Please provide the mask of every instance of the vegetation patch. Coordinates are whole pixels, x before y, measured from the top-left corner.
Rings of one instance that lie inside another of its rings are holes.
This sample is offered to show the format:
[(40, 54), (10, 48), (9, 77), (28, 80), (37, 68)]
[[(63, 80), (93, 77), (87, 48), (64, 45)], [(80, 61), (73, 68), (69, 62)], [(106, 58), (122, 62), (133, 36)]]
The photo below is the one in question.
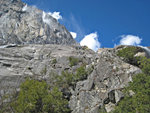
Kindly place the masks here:
[(5, 108), (1, 109), (0, 112), (7, 112), (7, 109), (10, 108), (12, 108), (8, 110), (11, 111), (15, 113), (69, 113), (70, 111), (70, 109), (68, 107), (68, 100), (64, 99), (63, 96), (62, 91), (61, 93), (57, 87), (52, 87), (48, 86), (48, 84), (44, 81), (42, 81), (32, 80), (28, 78), (25, 82), (21, 84), (20, 88), (20, 92), (19, 93), (16, 97), (9, 105), (5, 106)]
[(77, 82), (81, 80), (83, 80), (87, 78), (88, 72), (85, 68), (84, 64), (83, 66), (82, 66), (78, 68), (77, 69), (75, 74), (72, 73), (67, 71), (63, 71), (61, 75), (62, 76), (59, 76), (55, 77), (56, 81), (56, 84), (54, 85), (59, 85), (57, 86), (62, 87), (67, 89), (71, 86), (73, 86), (74, 87), (76, 83)]
[(56, 58), (52, 60), (52, 64), (56, 64), (57, 62)]
[[(149, 113), (150, 111), (150, 59), (144, 58), (146, 57), (141, 57), (138, 62), (139, 62), (139, 67), (142, 69), (143, 73), (139, 74), (137, 74), (137, 75), (133, 77), (133, 82), (130, 82), (128, 87), (126, 88), (125, 88), (124, 92), (125, 96), (124, 99), (121, 100), (113, 112), (114, 113)], [(131, 93), (132, 91), (132, 95)]]
[(88, 50), (89, 48), (85, 45), (86, 46), (82, 46), (83, 51), (84, 50)]
[(69, 57), (69, 62), (71, 67), (77, 65), (80, 61), (80, 59), (79, 58), (71, 57), (73, 56)]
[(130, 64), (134, 65), (139, 66), (138, 60), (139, 62), (139, 57), (135, 57), (135, 54), (140, 51), (140, 48), (132, 46), (130, 46), (125, 48), (124, 48), (118, 51), (117, 54), (119, 57), (123, 58), (124, 61)]

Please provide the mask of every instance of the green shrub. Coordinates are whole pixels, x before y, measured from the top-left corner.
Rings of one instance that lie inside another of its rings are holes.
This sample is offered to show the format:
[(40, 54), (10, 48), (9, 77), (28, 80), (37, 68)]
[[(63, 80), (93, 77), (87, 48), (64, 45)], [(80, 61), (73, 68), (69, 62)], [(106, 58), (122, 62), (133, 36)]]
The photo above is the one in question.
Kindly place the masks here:
[(137, 47), (131, 46), (132, 47), (127, 47), (122, 49), (117, 52), (117, 54), (120, 58), (121, 56), (125, 62), (135, 65), (138, 65), (137, 60), (134, 56), (138, 51)]
[[(141, 68), (143, 72), (144, 73), (138, 74), (137, 75), (133, 77), (133, 82), (129, 83), (129, 85), (124, 92), (125, 92), (125, 96), (123, 100), (121, 100), (116, 108), (113, 113), (149, 113), (150, 109), (150, 59), (148, 59), (144, 57), (141, 57), (137, 60), (139, 60), (139, 63)], [(128, 92), (132, 91), (136, 94), (132, 95)]]
[(89, 49), (88, 46), (82, 46), (83, 51), (84, 50), (88, 50)]
[[(133, 82), (130, 83), (130, 85), (125, 92), (126, 94), (126, 95), (123, 100), (121, 100), (113, 113), (149, 113), (150, 109), (150, 88), (149, 90), (150, 86), (150, 76), (148, 76), (144, 74), (140, 74), (136, 75), (133, 79)], [(135, 94), (133, 96), (129, 95), (129, 90), (132, 90)]]
[(77, 81), (82, 80), (87, 78), (87, 76), (88, 72), (86, 71), (85, 66), (82, 66), (78, 68), (76, 72), (76, 73), (75, 77), (76, 76), (75, 80)]
[(58, 89), (57, 87), (52, 87), (54, 88), (49, 87), (45, 81), (40, 81), (27, 79), (24, 83), (22, 83), (20, 87), (20, 91), (18, 96), (15, 102), (12, 103), (13, 109), (18, 113), (44, 113), (42, 112), (50, 113), (68, 113), (70, 111), (67, 107), (68, 103), (68, 101), (64, 99), (62, 94)]
[(141, 57), (139, 61), (140, 67), (141, 69), (142, 67), (142, 71), (146, 74), (150, 75), (150, 59), (148, 59), (145, 57)]
[(58, 87), (69, 88), (69, 86), (74, 86), (76, 83), (77, 82), (81, 80), (83, 80), (87, 78), (88, 73), (85, 68), (85, 66), (80, 66), (82, 67), (77, 68), (76, 73), (74, 74), (67, 71), (63, 71), (60, 77), (59, 75), (55, 77), (56, 81), (56, 84), (54, 85), (56, 85), (60, 86)]
[(79, 62), (80, 61), (79, 58), (71, 57), (69, 57), (69, 62), (71, 67), (77, 65)]
[[(13, 94), (6, 94), (2, 96), (1, 97), (1, 102), (2, 102), (0, 106), (0, 113), (12, 113), (13, 111), (11, 104), (16, 98), (17, 94), (15, 93)], [(4, 101), (7, 100), (8, 100), (8, 102)]]
[(57, 87), (67, 88), (71, 85), (73, 85), (74, 80), (73, 76), (74, 78), (74, 74), (70, 73), (66, 71), (66, 72), (63, 71), (60, 77), (58, 74), (58, 76), (54, 78), (56, 79), (55, 85), (59, 86)]
[[(69, 87), (75, 88), (76, 83), (81, 80), (85, 79), (90, 72), (94, 69), (91, 68), (86, 70), (85, 65), (80, 66), (82, 67), (77, 68), (75, 73), (74, 74), (70, 72), (66, 71), (62, 72), (61, 76), (60, 76), (55, 73), (51, 73), (52, 79), (51, 77), (52, 81), (51, 83), (50, 81), (51, 87), (44, 81), (40, 81), (27, 78), (25, 82), (23, 82), (20, 86), (20, 91), (16, 97), (15, 97), (11, 103), (5, 105), (5, 108), (1, 109), (0, 112), (10, 112), (10, 110), (11, 108), (14, 113), (70, 113), (70, 109), (68, 107), (68, 100), (71, 95), (69, 94), (70, 92)], [(45, 67), (42, 72), (43, 74), (45, 73), (47, 69)]]
[(56, 58), (52, 60), (52, 64), (56, 64), (57, 62)]

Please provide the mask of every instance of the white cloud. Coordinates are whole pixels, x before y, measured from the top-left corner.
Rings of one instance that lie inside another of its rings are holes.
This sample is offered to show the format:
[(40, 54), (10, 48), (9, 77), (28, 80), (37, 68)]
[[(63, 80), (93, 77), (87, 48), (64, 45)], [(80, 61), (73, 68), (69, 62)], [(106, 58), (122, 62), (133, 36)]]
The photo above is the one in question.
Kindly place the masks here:
[(28, 8), (27, 3), (22, 9), (22, 11), (26, 11)]
[(74, 39), (77, 37), (77, 33), (73, 32), (70, 32), (70, 33)]
[(100, 42), (98, 41), (98, 37), (97, 32), (93, 33), (92, 33), (88, 35), (87, 35), (81, 40), (80, 45), (82, 46), (86, 46), (95, 51), (97, 51), (100, 47)]
[(47, 18), (47, 13), (46, 13), (43, 11), (42, 19), (44, 23), (48, 24), (49, 25), (50, 24), (50, 20), (51, 19)]
[(52, 12), (54, 13), (51, 12), (47, 13), (57, 20), (62, 19), (62, 15), (61, 17), (60, 12)]
[(122, 39), (120, 41), (120, 45), (139, 45), (141, 43), (142, 39), (140, 37), (132, 35), (122, 35), (121, 37)]
[(48, 16), (51, 16), (57, 20), (62, 19), (62, 15), (61, 17), (60, 12), (56, 12), (50, 13), (52, 12), (47, 13), (43, 11), (42, 19), (44, 23), (48, 24), (49, 26), (51, 22), (51, 18)]

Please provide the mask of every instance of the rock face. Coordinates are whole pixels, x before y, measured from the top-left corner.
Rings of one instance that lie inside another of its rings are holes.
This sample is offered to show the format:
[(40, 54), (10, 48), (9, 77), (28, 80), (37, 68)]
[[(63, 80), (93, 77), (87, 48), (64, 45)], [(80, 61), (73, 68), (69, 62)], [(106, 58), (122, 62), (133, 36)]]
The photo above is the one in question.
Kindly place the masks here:
[(28, 6), (23, 3), (19, 0), (0, 0), (0, 45), (13, 44), (64, 44), (71, 45), (76, 44), (75, 40), (72, 38), (71, 34), (67, 31), (65, 27), (59, 24), (57, 20), (52, 17), (48, 14), (32, 6)]
[(71, 97), (69, 103), (70, 108), (72, 109), (72, 113), (98, 113), (99, 108), (105, 105), (105, 108), (108, 112), (114, 109), (115, 104), (120, 101), (123, 96), (122, 89), (127, 86), (129, 81), (132, 81), (132, 76), (137, 73), (139, 73), (142, 71), (140, 69), (124, 62), (120, 58), (115, 55), (115, 49), (102, 49), (100, 53), (96, 53), (91, 50), (82, 48), (83, 47), (77, 46), (53, 45), (28, 45), (24, 46), (6, 46), (9, 48), (0, 48), (0, 94), (1, 96), (14, 91), (14, 89), (19, 91), (19, 86), (21, 82), (25, 80), (25, 78), (29, 76), (38, 79), (46, 80), (48, 83), (54, 72), (60, 75), (62, 71), (76, 72), (74, 71), (83, 64), (79, 63), (75, 66), (70, 67), (69, 61), (69, 57), (75, 57), (81, 59), (85, 63), (87, 68), (91, 66), (94, 66), (92, 73), (88, 77), (88, 78), (82, 81), (77, 82), (75, 89), (71, 89)]
[(94, 71), (89, 75), (87, 80), (82, 81), (78, 82), (76, 88), (72, 94), (70, 101), (70, 106), (73, 111), (73, 113), (98, 113), (99, 107), (100, 109), (103, 105), (108, 113), (109, 112), (113, 110), (116, 103), (123, 97), (123, 93), (121, 92), (124, 87), (128, 85), (128, 82), (132, 81), (132, 77), (133, 75), (141, 72), (142, 71), (138, 68), (124, 62), (117, 57), (115, 53), (115, 49), (102, 49), (100, 52), (99, 56), (94, 64)]
[(62, 45), (28, 45), (24, 46), (13, 47), (5, 48), (0, 48), (0, 96), (4, 95), (5, 94), (10, 93), (15, 89), (19, 90), (19, 86), (22, 81), (27, 77), (32, 77), (38, 79), (43, 79), (47, 81), (48, 82), (51, 77), (51, 74), (52, 76), (54, 72), (60, 75), (62, 71), (67, 71), (74, 72), (75, 69), (76, 71), (76, 68), (80, 67), (81, 63), (75, 66), (71, 67), (69, 63), (69, 57), (72, 56), (70, 57), (82, 58), (83, 61), (88, 64), (91, 64), (93, 58), (92, 57), (96, 55), (92, 50), (88, 50), (86, 51), (84, 50), (80, 47), (76, 46), (74, 47)]
[[(70, 33), (66, 30), (64, 26), (60, 25), (57, 20), (52, 17), (48, 14), (34, 7), (28, 6), (23, 3), (19, 0), (1, 0), (0, 3), (0, 106), (4, 101), (7, 102), (10, 100), (5, 100), (1, 101), (3, 95), (12, 93), (15, 91), (19, 91), (20, 84), (24, 81), (26, 77), (31, 77), (40, 80), (44, 80), (50, 84), (54, 74), (58, 76), (64, 71), (75, 73), (75, 72), (82, 64), (86, 65), (86, 71), (89, 67), (93, 67), (91, 73), (89, 73), (88, 77), (81, 81), (78, 81), (74, 87), (75, 88), (70, 87), (70, 92), (71, 96), (69, 99), (69, 106), (73, 113), (99, 113), (99, 109), (104, 107), (107, 112), (111, 112), (115, 106), (123, 97), (122, 89), (129, 84), (127, 83), (131, 81), (133, 75), (142, 72), (139, 68), (124, 62), (116, 54), (116, 52), (125, 46), (121, 46), (111, 49), (109, 48), (101, 49), (96, 53), (89, 49), (82, 47), (78, 46), (72, 37)], [(147, 56), (150, 52), (148, 48), (143, 48), (144, 50), (140, 51), (135, 55), (140, 56)], [(71, 66), (69, 61), (69, 57), (74, 57), (82, 60), (75, 65)], [(131, 91), (131, 95), (135, 94)]]

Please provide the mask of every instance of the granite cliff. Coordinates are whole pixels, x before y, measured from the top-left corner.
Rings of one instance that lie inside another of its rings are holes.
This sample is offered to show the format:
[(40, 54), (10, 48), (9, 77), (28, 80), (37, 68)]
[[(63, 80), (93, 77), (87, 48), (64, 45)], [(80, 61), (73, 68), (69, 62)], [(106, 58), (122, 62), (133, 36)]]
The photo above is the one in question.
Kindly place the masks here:
[[(47, 81), (50, 85), (54, 80), (50, 79), (54, 77), (53, 73), (57, 73), (55, 75), (61, 76), (61, 73), (64, 71), (75, 73), (78, 68), (84, 64), (87, 71), (91, 69), (87, 76), (83, 80), (77, 81), (75, 87), (70, 86), (70, 87), (66, 94), (67, 98), (69, 98), (69, 105), (73, 113), (98, 113), (98, 110), (103, 106), (105, 106), (106, 111), (109, 112), (114, 109), (115, 104), (120, 101), (123, 96), (122, 89), (129, 84), (127, 83), (131, 81), (133, 75), (141, 72), (141, 70), (137, 67), (127, 63), (121, 60), (116, 54), (117, 48), (111, 49), (100, 49), (98, 54), (89, 49), (83, 47), (77, 46), (53, 45), (31, 45), (3, 48), (0, 49), (0, 91), (1, 97), (6, 94), (11, 93), (15, 91), (19, 91), (19, 86), (27, 77), (31, 77), (38, 80), (43, 80)], [(77, 63), (72, 66), (71, 67), (69, 59), (71, 57), (79, 59)], [(1, 103), (2, 105), (2, 100)]]
[(73, 39), (71, 35), (66, 29), (66, 28), (58, 23), (58, 21), (48, 14), (40, 10), (33, 6), (28, 6), (19, 0), (1, 0), (0, 3), (0, 45), (13, 44), (65, 44), (69, 45), (77, 43), (73, 40)]
[[(0, 107), (2, 107), (4, 103), (9, 103), (11, 98), (3, 99), (5, 95), (20, 91), (20, 84), (28, 77), (38, 80), (42, 80), (46, 81), (50, 85), (54, 85), (56, 76), (62, 76), (62, 72), (71, 73), (75, 75), (80, 67), (84, 67), (86, 73), (84, 73), (83, 77), (74, 81), (66, 88), (60, 87), (60, 89), (69, 102), (69, 107), (72, 113), (99, 113), (99, 110), (103, 108), (108, 112), (111, 112), (117, 104), (124, 96), (122, 90), (132, 81), (132, 77), (136, 74), (142, 72), (140, 68), (136, 66), (126, 62), (121, 58), (117, 56), (117, 52), (122, 49), (129, 46), (120, 46), (113, 48), (102, 48), (95, 52), (91, 50), (86, 47), (82, 47), (78, 45), (71, 35), (64, 26), (60, 25), (57, 20), (52, 17), (44, 12), (34, 7), (26, 5), (19, 0), (1, 0), (0, 3)], [(140, 56), (149, 57), (149, 49), (141, 47), (135, 47), (139, 49), (134, 56)]]

